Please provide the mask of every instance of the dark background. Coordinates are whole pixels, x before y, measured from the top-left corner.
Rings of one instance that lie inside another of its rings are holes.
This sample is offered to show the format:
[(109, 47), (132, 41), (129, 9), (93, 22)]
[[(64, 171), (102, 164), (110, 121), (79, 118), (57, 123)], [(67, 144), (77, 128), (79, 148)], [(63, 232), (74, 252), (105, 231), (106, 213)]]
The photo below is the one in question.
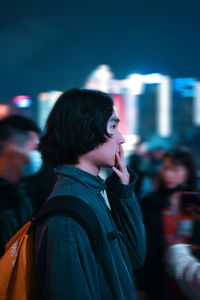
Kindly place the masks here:
[(149, 1), (145, 0), (137, 1), (132, 0), (116, 1), (103, 0), (99, 1), (89, 0), (75, 1), (57, 0), (41, 1), (34, 0), (8, 1), (2, 0), (0, 6), (0, 101), (5, 102), (17, 94), (27, 94), (35, 98), (40, 91), (55, 90), (63, 90), (76, 86), (82, 86), (90, 72), (100, 64), (109, 64), (117, 79), (121, 79), (132, 73), (145, 73), (160, 72), (175, 77), (185, 77), (189, 76), (196, 77), (200, 75), (199, 61), (200, 53), (200, 1), (187, 1), (171, 0)]

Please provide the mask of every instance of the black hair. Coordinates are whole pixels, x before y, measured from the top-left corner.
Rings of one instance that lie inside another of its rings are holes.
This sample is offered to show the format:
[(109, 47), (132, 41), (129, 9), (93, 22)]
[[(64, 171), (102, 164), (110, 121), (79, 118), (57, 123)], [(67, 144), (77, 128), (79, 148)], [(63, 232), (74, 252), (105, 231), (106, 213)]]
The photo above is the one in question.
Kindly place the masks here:
[(7, 126), (16, 130), (24, 132), (33, 131), (39, 134), (40, 134), (40, 130), (36, 123), (32, 120), (31, 119), (24, 116), (18, 115), (16, 114), (14, 114), (4, 118), (0, 121), (2, 125)]
[(83, 154), (87, 153), (106, 141), (106, 139), (110, 136), (107, 131), (107, 123), (113, 112), (113, 100), (109, 95), (100, 91), (74, 88), (65, 92), (59, 97), (50, 113), (46, 123), (45, 129), (38, 148), (41, 150), (44, 160), (53, 167), (57, 167), (66, 163), (69, 164), (73, 164), (78, 163), (78, 157)]
[[(180, 147), (182, 146), (170, 149), (166, 152), (165, 153), (163, 157), (163, 160), (167, 158), (171, 159), (172, 163), (175, 165), (181, 165), (185, 167), (187, 169), (188, 173), (187, 181), (184, 183), (183, 188), (189, 190), (195, 190), (197, 187), (197, 172), (194, 158), (192, 154), (189, 150), (184, 147)], [(160, 186), (160, 188), (163, 184), (162, 181), (161, 179)]]
[(29, 131), (33, 131), (37, 133), (38, 135), (40, 134), (40, 130), (36, 123), (30, 119), (26, 117), (19, 115), (11, 115), (7, 117), (6, 117), (1, 120), (0, 121), (0, 152), (1, 152), (9, 141), (15, 141), (20, 144), (24, 144), (30, 137), (29, 136)]

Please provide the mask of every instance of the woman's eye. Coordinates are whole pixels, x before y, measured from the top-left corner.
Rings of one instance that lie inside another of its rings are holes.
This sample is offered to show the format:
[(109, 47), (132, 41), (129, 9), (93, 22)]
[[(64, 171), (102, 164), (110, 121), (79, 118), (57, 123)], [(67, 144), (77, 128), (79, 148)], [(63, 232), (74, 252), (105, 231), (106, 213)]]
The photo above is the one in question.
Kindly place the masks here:
[(111, 126), (112, 129), (115, 129), (116, 127), (115, 123), (114, 125)]

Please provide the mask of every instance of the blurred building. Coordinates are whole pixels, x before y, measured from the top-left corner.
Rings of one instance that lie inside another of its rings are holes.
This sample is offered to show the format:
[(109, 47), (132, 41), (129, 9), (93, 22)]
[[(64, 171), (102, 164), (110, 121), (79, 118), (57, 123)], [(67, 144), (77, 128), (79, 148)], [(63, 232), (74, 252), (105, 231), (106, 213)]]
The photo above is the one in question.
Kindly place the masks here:
[(170, 77), (160, 74), (149, 74), (145, 75), (137, 74), (132, 74), (121, 80), (116, 80), (113, 75), (108, 66), (99, 66), (96, 70), (92, 72), (86, 81), (85, 88), (93, 88), (102, 90), (113, 95), (114, 102), (120, 116), (121, 121), (120, 124), (121, 128), (120, 129), (123, 134), (128, 135), (134, 135), (143, 139), (148, 139), (151, 135), (158, 134), (164, 137), (169, 137), (171, 134), (171, 81)]
[(173, 119), (172, 117), (172, 122), (173, 132), (178, 135), (182, 138), (186, 138), (189, 137), (194, 128), (199, 126), (197, 125), (195, 121), (195, 114), (194, 107), (196, 99), (196, 94), (195, 90), (196, 80), (193, 78), (178, 78), (173, 80), (173, 94), (172, 113)]
[[(193, 78), (177, 78), (173, 79), (169, 76), (157, 73), (153, 74), (131, 74), (121, 80), (116, 79), (109, 66), (105, 65), (100, 65), (87, 78), (84, 86), (85, 88), (101, 90), (108, 93), (113, 96), (114, 103), (118, 111), (121, 120), (119, 128), (126, 140), (125, 149), (129, 150), (133, 149), (135, 144), (141, 139), (147, 141), (161, 138), (168, 140), (173, 140), (189, 147), (194, 151), (199, 151), (198, 146), (198, 141), (200, 137), (200, 81)], [(40, 93), (38, 97), (38, 123), (42, 129), (49, 112), (58, 97), (63, 92), (59, 91), (49, 91), (51, 92)]]
[(47, 92), (43, 92), (38, 95), (38, 103), (37, 108), (38, 106), (37, 120), (36, 120), (41, 129), (43, 129), (49, 113), (52, 108), (54, 104), (58, 98), (62, 93), (61, 91), (51, 91)]
[[(198, 154), (200, 150), (200, 81), (194, 78), (177, 78), (173, 79), (169, 76), (161, 74), (132, 74), (121, 80), (116, 80), (108, 66), (99, 66), (87, 79), (85, 87), (100, 89), (113, 95), (115, 105), (118, 110), (121, 121), (120, 130), (127, 138), (130, 136), (128, 149), (131, 149), (135, 142), (139, 140), (152, 141), (158, 147), (171, 142), (184, 145), (191, 149), (195, 156), (200, 169), (200, 158)], [(165, 140), (167, 143), (159, 142)]]

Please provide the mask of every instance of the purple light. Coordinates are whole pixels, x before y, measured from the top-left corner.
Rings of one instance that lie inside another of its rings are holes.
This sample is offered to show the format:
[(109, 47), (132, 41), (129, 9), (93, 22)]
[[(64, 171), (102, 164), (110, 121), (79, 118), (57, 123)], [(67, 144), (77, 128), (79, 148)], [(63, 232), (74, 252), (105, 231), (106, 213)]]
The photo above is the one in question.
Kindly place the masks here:
[(28, 96), (24, 95), (18, 95), (14, 97), (12, 102), (13, 102), (14, 105), (19, 108), (26, 108), (30, 107), (32, 103), (32, 99)]

